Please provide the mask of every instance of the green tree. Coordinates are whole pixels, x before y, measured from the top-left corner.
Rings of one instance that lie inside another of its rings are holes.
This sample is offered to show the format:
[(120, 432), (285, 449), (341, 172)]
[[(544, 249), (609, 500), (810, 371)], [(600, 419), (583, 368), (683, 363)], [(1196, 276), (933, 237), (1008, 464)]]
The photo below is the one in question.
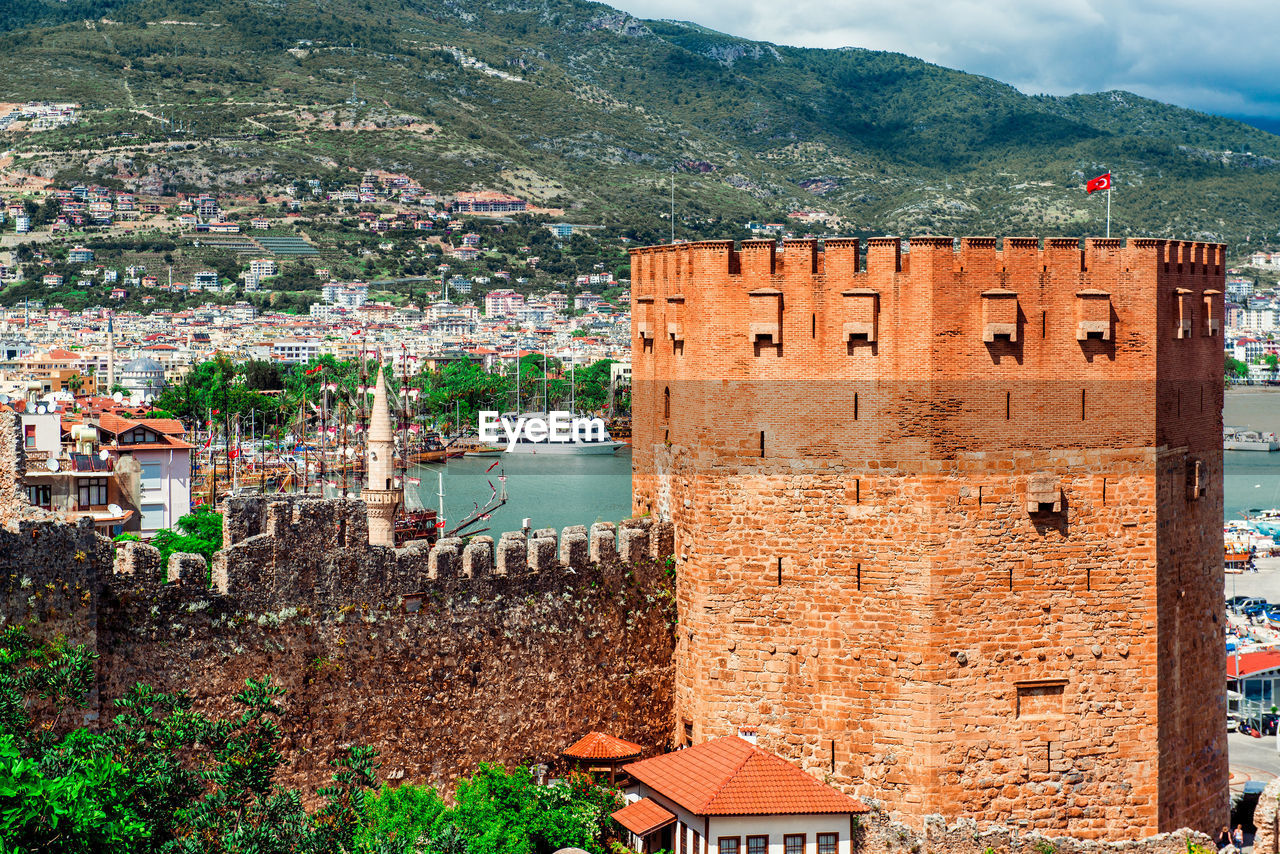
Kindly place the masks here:
[(567, 847), (598, 849), (603, 841), (610, 814), (623, 804), (617, 791), (599, 785), (588, 775), (577, 774), (550, 786), (537, 786), (528, 767), (518, 767), (510, 772), (497, 765), (481, 764), (473, 776), (458, 783), (455, 794), (456, 806), (440, 817), (435, 829), (438, 834), (445, 823), (452, 824), (466, 841), (470, 854), (531, 854)]
[(222, 540), (223, 516), (206, 508), (199, 508), (179, 519), (176, 531), (172, 529), (162, 529), (156, 532), (151, 541), (161, 552), (161, 563), (166, 566), (170, 555), (176, 553), (191, 553), (203, 555), (211, 565), (214, 553), (222, 548)]
[(248, 360), (241, 368), (246, 388), (252, 390), (281, 390), (285, 387), (278, 363), (262, 360)]
[(129, 805), (130, 776), (124, 766), (102, 754), (97, 738), (80, 729), (52, 748), (49, 754), (58, 760), (45, 762), (23, 756), (13, 735), (0, 735), (0, 841), (5, 852), (50, 854), (90, 852), (130, 854), (144, 847), (150, 830)]
[(397, 787), (385, 786), (375, 795), (368, 800), (363, 821), (357, 835), (357, 850), (371, 852), (378, 851), (380, 846), (396, 852), (415, 852), (431, 843), (441, 816), (446, 810), (445, 804), (434, 787), (409, 784), (404, 784)]
[(1225, 375), (1228, 380), (1239, 378), (1247, 378), (1249, 373), (1247, 364), (1228, 355), (1225, 358)]

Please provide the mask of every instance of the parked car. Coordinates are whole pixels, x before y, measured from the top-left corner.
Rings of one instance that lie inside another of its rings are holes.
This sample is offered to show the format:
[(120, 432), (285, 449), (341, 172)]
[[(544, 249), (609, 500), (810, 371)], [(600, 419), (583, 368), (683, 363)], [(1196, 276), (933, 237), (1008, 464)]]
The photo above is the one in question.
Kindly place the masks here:
[(1235, 717), (1228, 715), (1227, 718), (1227, 732), (1234, 732), (1238, 730), (1239, 722)]
[(1241, 595), (1226, 598), (1226, 606), (1228, 611), (1235, 612), (1246, 602), (1255, 597)]
[(1238, 602), (1234, 609), (1236, 613), (1248, 616), (1252, 613), (1259, 613), (1264, 609), (1267, 604), (1267, 599), (1260, 597), (1245, 597)]
[(1239, 613), (1248, 618), (1263, 616), (1267, 609), (1268, 605), (1266, 600), (1255, 600), (1242, 607)]

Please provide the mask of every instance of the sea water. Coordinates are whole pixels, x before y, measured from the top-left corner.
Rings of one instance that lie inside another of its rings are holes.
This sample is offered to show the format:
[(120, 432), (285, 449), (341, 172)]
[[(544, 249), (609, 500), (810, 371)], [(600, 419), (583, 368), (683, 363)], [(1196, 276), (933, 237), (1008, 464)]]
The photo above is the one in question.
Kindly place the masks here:
[(523, 519), (530, 519), (530, 528), (562, 528), (571, 525), (590, 525), (599, 521), (617, 522), (631, 516), (631, 446), (624, 446), (612, 455), (563, 455), (503, 454), (498, 457), (464, 457), (451, 459), (445, 464), (416, 466), (410, 475), (419, 479), (420, 485), (406, 487), (411, 508), (439, 509), (438, 492), (442, 477), (447, 531), (487, 503), (494, 491), (505, 487), (509, 499), (505, 505), (492, 511), (489, 519), (467, 528), (468, 533), (484, 533), (496, 537), (506, 530), (521, 530)]
[[(1226, 519), (1239, 519), (1245, 511), (1280, 507), (1280, 452), (1225, 451), (1224, 456), (1224, 514)], [(1245, 427), (1263, 432), (1275, 432), (1280, 436), (1280, 390), (1241, 389), (1226, 392), (1224, 411), (1224, 423), (1230, 426)]]

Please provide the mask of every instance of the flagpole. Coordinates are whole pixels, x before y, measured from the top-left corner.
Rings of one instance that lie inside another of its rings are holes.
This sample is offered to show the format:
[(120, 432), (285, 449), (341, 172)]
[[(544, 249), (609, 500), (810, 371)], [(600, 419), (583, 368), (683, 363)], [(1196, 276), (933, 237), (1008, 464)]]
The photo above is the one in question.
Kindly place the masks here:
[(1107, 214), (1106, 233), (1106, 237), (1110, 238), (1111, 198), (1111, 193), (1110, 180), (1107, 192)]

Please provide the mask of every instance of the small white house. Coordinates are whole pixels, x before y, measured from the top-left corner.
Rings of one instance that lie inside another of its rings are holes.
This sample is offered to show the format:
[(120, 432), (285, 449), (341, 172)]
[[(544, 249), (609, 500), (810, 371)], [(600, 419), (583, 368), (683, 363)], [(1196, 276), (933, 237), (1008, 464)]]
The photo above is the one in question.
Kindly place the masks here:
[(867, 805), (819, 781), (783, 759), (732, 735), (622, 767), (633, 782), (627, 791), (628, 805), (612, 816), (628, 833), (629, 847), (641, 854), (666, 850), (678, 854), (853, 854), (858, 815), (869, 812)]
[(184, 428), (176, 419), (127, 419), (106, 412), (98, 419), (99, 444), (114, 458), (129, 456), (136, 458), (141, 470), (138, 501), (141, 535), (149, 537), (159, 529), (173, 527), (181, 517), (189, 513), (191, 505), (191, 459), (194, 446), (183, 439)]

